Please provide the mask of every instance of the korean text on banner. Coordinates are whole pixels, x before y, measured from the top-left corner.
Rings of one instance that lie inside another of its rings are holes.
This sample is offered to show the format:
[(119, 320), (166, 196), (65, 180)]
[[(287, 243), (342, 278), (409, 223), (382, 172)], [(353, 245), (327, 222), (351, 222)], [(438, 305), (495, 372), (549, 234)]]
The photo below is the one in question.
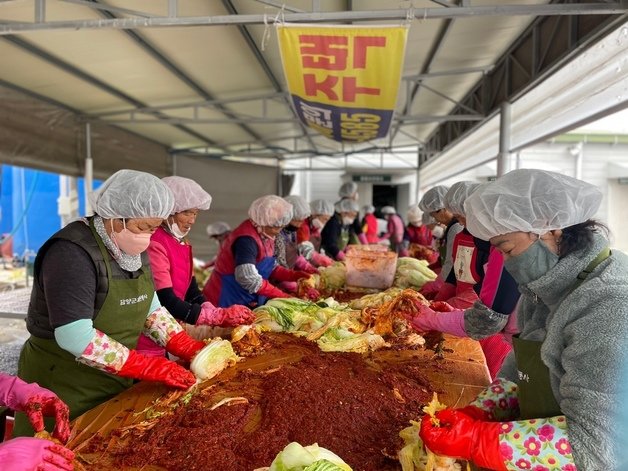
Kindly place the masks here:
[(363, 27), (349, 26), (320, 26), (284, 24), (277, 27), (284, 72), (297, 114), (303, 123), (331, 139), (341, 142), (361, 142), (384, 137), (388, 134), (396, 102), (403, 64), (408, 28), (404, 26)]

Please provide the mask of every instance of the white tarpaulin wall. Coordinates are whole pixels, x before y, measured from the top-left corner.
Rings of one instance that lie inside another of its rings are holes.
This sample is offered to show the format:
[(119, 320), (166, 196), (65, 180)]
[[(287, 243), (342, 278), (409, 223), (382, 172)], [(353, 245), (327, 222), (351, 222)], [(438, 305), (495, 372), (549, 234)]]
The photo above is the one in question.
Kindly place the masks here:
[(211, 160), (206, 157), (192, 157), (178, 156), (176, 160), (176, 175), (193, 179), (212, 195), (213, 199), (210, 209), (206, 211), (201, 211), (190, 235), (194, 256), (198, 258), (204, 259), (215, 252), (215, 246), (209, 242), (206, 232), (206, 227), (209, 223), (221, 220), (227, 222), (234, 228), (247, 217), (249, 205), (254, 199), (267, 194), (277, 194), (277, 169), (273, 167), (262, 166), (218, 160)]
[[(513, 103), (511, 109), (511, 151), (517, 150), (591, 121), (602, 115), (617, 111), (628, 106), (628, 81), (625, 76), (628, 65), (628, 23), (626, 23), (548, 78), (543, 83)], [(437, 158), (425, 166), (420, 173), (420, 184), (422, 191), (454, 175), (496, 158), (499, 150), (500, 117), (496, 114), (488, 119), (481, 127), (446, 150)]]

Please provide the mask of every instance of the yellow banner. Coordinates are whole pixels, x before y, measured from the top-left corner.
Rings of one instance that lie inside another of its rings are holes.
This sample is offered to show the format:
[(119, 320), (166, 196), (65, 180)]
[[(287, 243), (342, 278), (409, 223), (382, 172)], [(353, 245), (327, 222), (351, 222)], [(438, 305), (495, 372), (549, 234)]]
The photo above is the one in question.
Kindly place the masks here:
[(383, 137), (388, 134), (396, 102), (403, 64), (408, 27), (402, 26), (365, 27), (347, 26), (321, 26), (284, 24), (277, 27), (280, 48), (284, 71), (296, 111), (302, 122), (330, 138), (342, 142), (361, 142)]

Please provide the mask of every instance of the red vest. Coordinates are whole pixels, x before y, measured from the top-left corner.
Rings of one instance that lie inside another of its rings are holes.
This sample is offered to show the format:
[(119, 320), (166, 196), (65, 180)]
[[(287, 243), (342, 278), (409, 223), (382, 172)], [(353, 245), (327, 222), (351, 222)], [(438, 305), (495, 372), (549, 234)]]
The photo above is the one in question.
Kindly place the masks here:
[(431, 247), (433, 239), (432, 232), (427, 225), (415, 226), (410, 224), (405, 228), (408, 234), (409, 242), (429, 247)]
[[(263, 259), (270, 257), (274, 257), (274, 241), (267, 239), (262, 239), (250, 220), (247, 219), (236, 228), (227, 238), (221, 247), (216, 260), (215, 266), (210, 278), (203, 290), (205, 297), (216, 306), (220, 306), (223, 288), (223, 282), (222, 277), (228, 277), (233, 278), (235, 271), (235, 257), (233, 251), (233, 244), (239, 237), (248, 236), (252, 238), (257, 245), (258, 251), (256, 261), (256, 265), (260, 263)], [(268, 279), (269, 274), (260, 273), (264, 279)], [(238, 289), (234, 286), (224, 287), (227, 289)]]

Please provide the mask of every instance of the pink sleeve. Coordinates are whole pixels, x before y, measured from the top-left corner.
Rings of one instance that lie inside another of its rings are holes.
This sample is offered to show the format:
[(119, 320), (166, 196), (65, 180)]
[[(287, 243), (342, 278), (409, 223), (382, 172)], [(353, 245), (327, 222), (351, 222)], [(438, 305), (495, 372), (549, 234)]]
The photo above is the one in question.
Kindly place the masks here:
[(170, 271), (170, 265), (168, 257), (163, 245), (157, 242), (152, 239), (148, 248), (148, 253), (155, 287), (155, 291), (165, 288), (169, 288), (173, 287)]
[(488, 307), (492, 307), (498, 290), (503, 268), (503, 258), (500, 252), (492, 247), (491, 246), (488, 261), (484, 268), (484, 278), (479, 296), (482, 303)]

